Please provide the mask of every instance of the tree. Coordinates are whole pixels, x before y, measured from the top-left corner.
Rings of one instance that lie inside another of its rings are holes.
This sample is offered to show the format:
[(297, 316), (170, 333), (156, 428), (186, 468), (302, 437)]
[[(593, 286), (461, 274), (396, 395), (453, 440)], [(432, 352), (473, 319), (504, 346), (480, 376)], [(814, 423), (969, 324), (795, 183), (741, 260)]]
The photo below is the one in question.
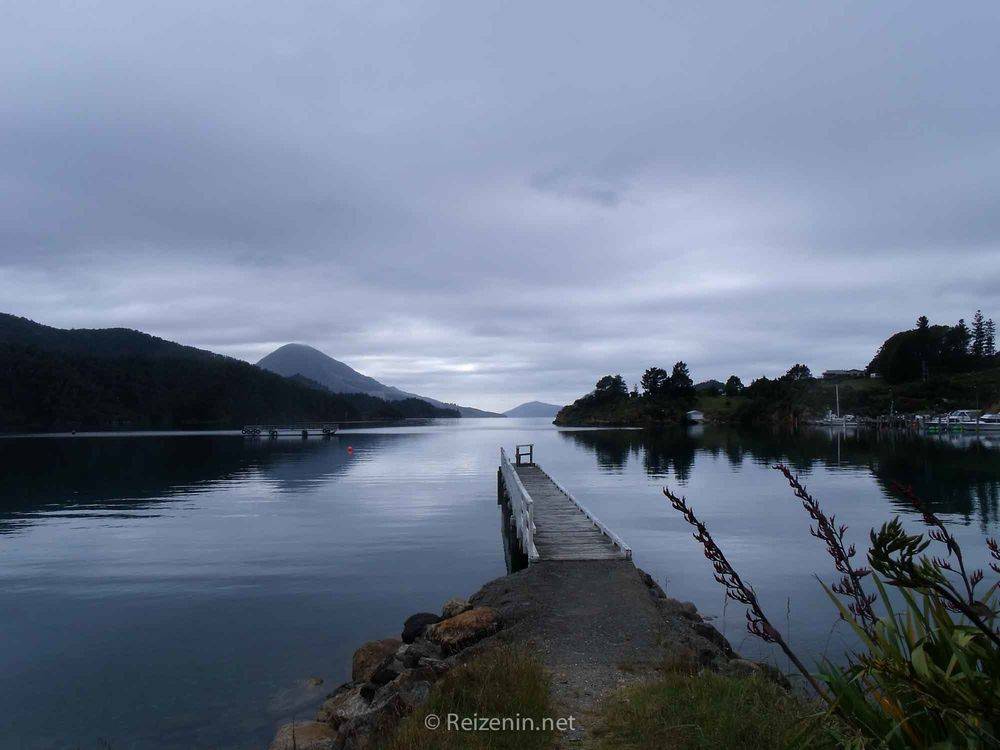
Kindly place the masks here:
[(977, 310), (973, 318), (971, 354), (977, 359), (981, 359), (984, 355), (985, 351), (986, 327), (984, 317), (981, 310)]
[(984, 355), (987, 357), (994, 357), (996, 354), (996, 330), (994, 322), (992, 319), (987, 319), (985, 327)]
[(944, 364), (953, 371), (960, 371), (967, 366), (970, 342), (972, 335), (964, 320), (960, 319), (956, 325), (948, 330), (944, 337), (942, 348), (942, 359)]
[(694, 385), (687, 366), (683, 361), (678, 361), (673, 367), (671, 375), (669, 379), (668, 390), (672, 397), (690, 399), (694, 397), (695, 393)]
[(595, 386), (595, 393), (598, 397), (610, 399), (628, 396), (628, 390), (627, 383), (621, 375), (607, 375), (598, 380)]
[(797, 363), (791, 367), (781, 379), (784, 381), (797, 382), (812, 379), (810, 368), (804, 364), (799, 364)]
[(745, 387), (739, 377), (734, 374), (729, 377), (725, 383), (724, 392), (726, 396), (731, 397), (739, 395)]
[(931, 335), (927, 316), (921, 315), (917, 321), (917, 335), (915, 353), (919, 361), (920, 369), (920, 376), (922, 380), (927, 381), (929, 374), (928, 360), (930, 356)]
[(644, 373), (641, 379), (641, 386), (643, 391), (646, 395), (655, 397), (665, 393), (668, 380), (668, 374), (663, 368), (655, 367), (650, 367)]

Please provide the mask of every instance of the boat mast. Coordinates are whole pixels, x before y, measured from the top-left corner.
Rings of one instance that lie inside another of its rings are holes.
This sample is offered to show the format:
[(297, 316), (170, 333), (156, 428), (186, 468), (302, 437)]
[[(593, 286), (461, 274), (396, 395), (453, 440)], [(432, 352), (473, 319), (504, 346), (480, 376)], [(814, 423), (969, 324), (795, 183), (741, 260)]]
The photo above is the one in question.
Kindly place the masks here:
[(840, 417), (839, 393), (839, 385), (835, 385), (836, 401), (836, 415), (839, 420)]

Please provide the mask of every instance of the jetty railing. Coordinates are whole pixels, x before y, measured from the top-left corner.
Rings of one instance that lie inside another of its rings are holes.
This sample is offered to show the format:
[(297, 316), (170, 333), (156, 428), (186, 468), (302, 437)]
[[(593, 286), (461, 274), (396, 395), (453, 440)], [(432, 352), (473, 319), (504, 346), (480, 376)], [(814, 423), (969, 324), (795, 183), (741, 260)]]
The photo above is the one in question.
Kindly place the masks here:
[(536, 529), (534, 519), (533, 502), (530, 496), (504, 450), (501, 446), (500, 453), (500, 469), (509, 499), (510, 508), (515, 529), (524, 551), (530, 562), (536, 562), (540, 557), (535, 544), (534, 537)]
[(540, 467), (537, 468), (545, 475), (559, 491), (569, 499), (591, 522), (596, 527), (625, 555), (626, 559), (632, 559), (632, 550), (617, 534), (602, 522), (586, 507), (581, 503), (566, 489)]

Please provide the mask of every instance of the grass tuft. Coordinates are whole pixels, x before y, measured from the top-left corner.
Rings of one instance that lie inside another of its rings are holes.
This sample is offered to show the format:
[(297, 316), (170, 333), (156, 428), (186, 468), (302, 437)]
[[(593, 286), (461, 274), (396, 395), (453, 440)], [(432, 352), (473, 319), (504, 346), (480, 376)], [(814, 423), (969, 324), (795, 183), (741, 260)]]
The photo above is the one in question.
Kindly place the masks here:
[[(446, 725), (448, 714), (454, 714), (460, 717), (531, 717), (540, 728), (543, 718), (554, 716), (549, 692), (550, 678), (540, 662), (524, 649), (501, 645), (452, 670), (435, 685), (427, 702), (417, 711), (405, 719), (391, 738), (382, 745), (383, 750), (541, 750), (553, 747), (556, 735), (554, 731), (518, 731), (514, 730), (474, 731), (449, 730)], [(433, 731), (426, 728), (425, 719), (431, 713), (441, 719), (441, 727)]]
[(677, 672), (665, 674), (662, 678), (621, 690), (612, 697), (601, 712), (599, 725), (594, 729), (598, 750), (658, 750), (669, 747), (678, 750), (769, 750), (787, 745), (817, 713), (816, 709), (804, 703), (770, 681), (760, 677), (732, 678), (705, 672), (696, 675)]

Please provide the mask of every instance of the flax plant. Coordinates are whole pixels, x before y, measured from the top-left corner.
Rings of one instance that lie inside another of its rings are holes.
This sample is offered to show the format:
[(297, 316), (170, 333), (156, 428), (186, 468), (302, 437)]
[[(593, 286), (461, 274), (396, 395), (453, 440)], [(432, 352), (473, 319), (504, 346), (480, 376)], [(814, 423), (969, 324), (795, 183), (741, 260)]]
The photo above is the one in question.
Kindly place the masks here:
[[(870, 533), (866, 567), (855, 565), (856, 548), (845, 541), (847, 527), (828, 516), (788, 467), (776, 466), (814, 522), (809, 532), (823, 542), (841, 578), (831, 585), (821, 584), (841, 618), (849, 623), (861, 643), (843, 666), (823, 659), (815, 674), (808, 671), (767, 617), (751, 587), (739, 575), (685, 500), (664, 487), (664, 495), (695, 529), (694, 536), (715, 568), (715, 578), (727, 589), (727, 596), (747, 606), (748, 632), (778, 645), (824, 701), (834, 722), (816, 722), (814, 731), (844, 731), (835, 738), (843, 747), (896, 749), (911, 748), (946, 749), (1000, 747), (1000, 637), (996, 602), (1000, 579), (986, 588), (982, 569), (969, 570), (961, 549), (945, 525), (910, 488), (900, 486), (899, 491), (921, 514), (929, 529), (928, 536), (908, 534), (897, 517)], [(995, 539), (987, 540), (991, 571), (1000, 574), (1000, 546)], [(803, 745), (811, 739), (802, 735), (798, 740)], [(932, 545), (942, 551), (936, 555), (929, 551)]]

